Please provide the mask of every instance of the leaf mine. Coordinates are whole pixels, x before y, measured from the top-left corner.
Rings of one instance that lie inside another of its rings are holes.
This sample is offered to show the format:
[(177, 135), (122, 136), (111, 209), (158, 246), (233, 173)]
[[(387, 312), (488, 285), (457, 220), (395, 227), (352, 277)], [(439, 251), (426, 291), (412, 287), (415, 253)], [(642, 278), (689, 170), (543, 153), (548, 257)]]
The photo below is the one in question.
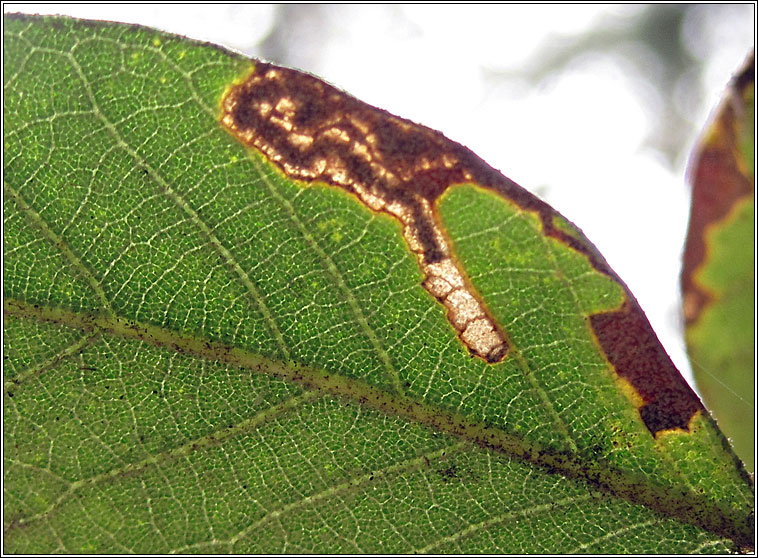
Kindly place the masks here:
[(290, 70), (259, 63), (247, 81), (232, 88), (222, 103), (222, 124), (240, 141), (259, 150), (292, 178), (303, 181), (320, 181), (342, 188), (354, 195), (372, 210), (389, 214), (401, 223), (405, 240), (416, 257), (424, 277), (423, 286), (445, 306), (449, 320), (470, 352), (490, 363), (500, 362), (508, 353), (508, 342), (466, 278), (465, 273), (455, 260), (449, 243), (434, 210), (434, 201), (450, 184), (473, 180), (472, 176), (448, 141), (440, 135), (372, 108), (307, 75)]

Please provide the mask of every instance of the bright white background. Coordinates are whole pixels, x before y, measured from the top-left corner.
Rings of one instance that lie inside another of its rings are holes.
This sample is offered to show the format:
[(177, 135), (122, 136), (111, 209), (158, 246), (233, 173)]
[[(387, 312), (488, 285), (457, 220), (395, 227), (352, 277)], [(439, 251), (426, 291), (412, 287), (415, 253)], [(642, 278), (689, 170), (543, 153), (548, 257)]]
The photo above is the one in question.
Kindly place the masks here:
[[(142, 24), (223, 45), (254, 57), (264, 57), (314, 73), (365, 101), (436, 129), (468, 147), (512, 179), (540, 196), (584, 230), (635, 294), (673, 360), (688, 379), (692, 378), (682, 338), (678, 279), (689, 208), (689, 196), (685, 178), (687, 155), (730, 78), (754, 46), (755, 16), (753, 3), (727, 6), (698, 5), (686, 8), (677, 37), (663, 36), (655, 16), (635, 34), (626, 32), (647, 8), (637, 5), (457, 5), (369, 6), (173, 5), (58, 5), (4, 4), (4, 12), (49, 13)], [(669, 40), (698, 64), (682, 76), (674, 73), (654, 45)], [(564, 61), (552, 71), (540, 70), (545, 60)]]

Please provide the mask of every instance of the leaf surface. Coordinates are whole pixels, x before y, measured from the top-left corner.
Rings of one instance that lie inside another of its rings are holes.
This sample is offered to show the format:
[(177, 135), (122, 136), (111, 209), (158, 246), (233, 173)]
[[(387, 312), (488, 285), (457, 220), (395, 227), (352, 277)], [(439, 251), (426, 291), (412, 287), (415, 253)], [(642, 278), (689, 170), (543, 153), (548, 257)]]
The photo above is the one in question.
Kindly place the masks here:
[(752, 55), (734, 78), (713, 120), (704, 133), (692, 162), (693, 192), (690, 222), (683, 264), (682, 285), (688, 349), (696, 380), (706, 402), (749, 470), (754, 471), (754, 446), (755, 332), (754, 321), (755, 283), (754, 169), (755, 147), (754, 124), (754, 59)]
[(465, 149), (437, 133), (363, 104), (309, 76), (252, 61), (226, 51), (140, 27), (16, 15), (5, 19), (4, 543), (9, 552), (463, 553), (574, 552), (721, 552), (751, 548), (753, 485), (714, 423), (670, 362), (633, 297), (576, 227)]

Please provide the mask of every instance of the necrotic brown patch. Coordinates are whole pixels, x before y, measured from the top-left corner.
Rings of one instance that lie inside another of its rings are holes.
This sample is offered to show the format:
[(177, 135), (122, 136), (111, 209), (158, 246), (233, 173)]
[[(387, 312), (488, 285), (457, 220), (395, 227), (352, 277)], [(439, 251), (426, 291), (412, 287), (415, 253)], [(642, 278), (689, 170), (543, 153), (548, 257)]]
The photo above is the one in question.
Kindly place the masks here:
[(695, 413), (704, 409), (700, 401), (678, 372), (658, 340), (641, 310), (635, 303), (626, 302), (619, 311), (595, 314), (589, 317), (594, 331), (609, 360), (619, 375), (633, 385), (644, 402), (639, 409), (641, 418), (650, 432), (654, 435), (662, 430), (679, 429), (686, 430)]
[[(491, 167), (470, 151), (437, 132), (368, 105), (307, 74), (258, 62), (254, 72), (243, 83), (233, 86), (222, 102), (221, 123), (240, 141), (259, 150), (293, 180), (324, 182), (348, 191), (373, 210), (388, 213), (402, 224), (403, 234), (424, 275), (424, 287), (446, 307), (449, 321), (471, 353), (489, 362), (500, 362), (509, 351), (506, 336), (491, 316), (456, 261), (435, 209), (435, 200), (452, 184), (471, 183), (491, 190), (516, 205), (539, 216), (544, 234), (558, 240), (587, 257), (593, 267), (624, 285), (593, 246), (578, 232), (570, 234), (553, 225), (557, 213), (549, 206)], [(685, 428), (701, 404), (661, 347), (644, 314), (627, 290), (627, 301), (620, 311), (592, 315), (590, 321), (599, 343), (611, 364), (641, 395), (646, 404), (639, 411), (651, 434), (668, 428)]]
[[(742, 72), (734, 77), (716, 118), (711, 124), (705, 140), (696, 153), (694, 169), (691, 209), (681, 277), (685, 321), (688, 326), (697, 322), (703, 310), (711, 301), (711, 295), (695, 277), (707, 261), (706, 233), (708, 228), (724, 220), (740, 200), (754, 195), (753, 179), (739, 164), (738, 130), (740, 123), (740, 115), (744, 108), (746, 92), (752, 90), (754, 71), (754, 59), (751, 55)], [(753, 103), (751, 94), (748, 102)]]
[(314, 78), (291, 70), (258, 64), (253, 75), (242, 84), (233, 88), (223, 102), (222, 122), (239, 140), (260, 150), (289, 176), (299, 180), (325, 182), (342, 188), (355, 195), (371, 209), (388, 213), (401, 222), (405, 239), (414, 253), (425, 276), (424, 287), (446, 307), (449, 320), (471, 353), (492, 363), (502, 360), (509, 349), (506, 339), (475, 293), (464, 273), (454, 260), (449, 244), (434, 211), (434, 200), (451, 184), (472, 181), (473, 177), (460, 157), (466, 152), (439, 134), (390, 115), (358, 101)]

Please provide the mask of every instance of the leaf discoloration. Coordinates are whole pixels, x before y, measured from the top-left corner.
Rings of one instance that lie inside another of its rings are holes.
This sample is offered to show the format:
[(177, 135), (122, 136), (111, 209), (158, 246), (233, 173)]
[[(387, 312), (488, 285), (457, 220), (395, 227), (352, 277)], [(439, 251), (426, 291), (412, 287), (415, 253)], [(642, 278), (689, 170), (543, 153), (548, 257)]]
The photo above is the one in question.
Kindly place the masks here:
[(245, 82), (232, 88), (223, 101), (222, 123), (240, 141), (261, 151), (289, 176), (298, 180), (324, 182), (347, 190), (371, 209), (389, 214), (402, 224), (403, 234), (425, 277), (424, 287), (445, 306), (451, 324), (471, 353), (491, 363), (500, 362), (509, 351), (506, 337), (484, 306), (452, 254), (452, 247), (435, 213), (434, 200), (451, 184), (477, 181), (464, 156), (468, 152), (437, 133), (369, 106), (306, 74), (259, 63), (254, 72)]
[[(491, 190), (524, 210), (538, 214), (544, 233), (584, 255), (595, 269), (623, 284), (592, 244), (577, 230), (561, 226), (558, 212), (482, 161), (474, 153), (433, 130), (395, 116), (360, 101), (308, 74), (259, 62), (248, 78), (231, 87), (222, 101), (221, 123), (242, 143), (258, 150), (290, 177), (305, 182), (323, 182), (347, 190), (372, 210), (387, 213), (401, 222), (405, 238), (424, 275), (424, 288), (446, 307), (449, 321), (471, 353), (491, 363), (502, 361), (510, 348), (507, 336), (480, 299), (457, 260), (434, 204), (449, 187), (468, 182)], [(627, 300), (619, 310), (590, 315), (590, 323), (602, 351), (620, 376), (630, 383), (645, 402), (639, 413), (651, 434), (674, 428), (685, 429), (702, 405), (668, 357), (639, 306), (624, 285)]]
[(617, 311), (595, 314), (590, 317), (591, 325), (600, 344), (605, 350), (607, 357), (620, 377), (634, 387), (641, 402), (638, 407), (641, 418), (653, 436), (661, 431), (675, 429), (688, 430), (690, 421), (700, 411), (704, 410), (702, 404), (678, 372), (671, 360), (652, 331), (644, 315), (637, 305), (628, 301)]
[(752, 104), (752, 80), (754, 73), (754, 57), (750, 57), (741, 72), (733, 78), (717, 118), (711, 124), (704, 142), (696, 152), (692, 162), (692, 203), (681, 277), (685, 321), (688, 326), (697, 322), (702, 312), (713, 300), (713, 294), (698, 279), (698, 274), (708, 263), (707, 229), (724, 223), (739, 201), (754, 196), (753, 177), (742, 161), (738, 144), (738, 131), (741, 115), (747, 103)]

